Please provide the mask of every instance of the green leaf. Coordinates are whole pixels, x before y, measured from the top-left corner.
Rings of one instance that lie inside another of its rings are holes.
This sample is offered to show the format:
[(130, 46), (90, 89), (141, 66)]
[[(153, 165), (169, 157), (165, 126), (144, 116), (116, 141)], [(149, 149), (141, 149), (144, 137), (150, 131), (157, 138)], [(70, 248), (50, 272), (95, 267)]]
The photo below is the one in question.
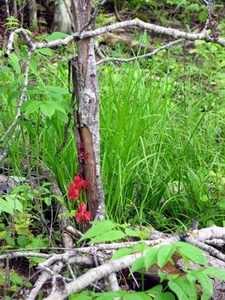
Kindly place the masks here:
[(51, 34), (44, 37), (45, 40), (48, 41), (53, 41), (57, 39), (61, 39), (67, 37), (68, 35), (68, 34), (61, 32), (55, 32), (51, 33)]
[(55, 111), (56, 110), (54, 105), (51, 104), (53, 103), (46, 102), (42, 102), (40, 108), (40, 109), (42, 112), (44, 114), (50, 118), (54, 115)]
[(132, 264), (131, 270), (133, 273), (138, 270), (143, 269), (145, 266), (144, 259), (143, 255), (142, 257), (136, 259)]
[(112, 254), (112, 259), (116, 259), (129, 255), (133, 253), (133, 250), (130, 248), (123, 248), (121, 249), (120, 249), (114, 252), (113, 256)]
[(139, 234), (134, 230), (129, 228), (125, 228), (125, 232), (127, 236), (138, 237), (139, 237)]
[(158, 295), (153, 299), (156, 300), (174, 300), (176, 299), (174, 295), (170, 292), (167, 292), (163, 293), (159, 295)]
[(38, 112), (40, 108), (41, 104), (41, 102), (36, 100), (30, 100), (26, 102), (22, 105), (22, 111), (26, 113), (28, 115), (32, 113)]
[(148, 289), (148, 294), (149, 292), (150, 296), (154, 296), (159, 295), (161, 294), (163, 290), (163, 286), (160, 284), (159, 284), (155, 286), (149, 290)]
[(205, 253), (200, 249), (190, 244), (182, 242), (176, 242), (174, 245), (178, 252), (183, 258), (187, 258), (191, 260), (197, 264), (203, 265), (207, 265), (207, 261), (205, 255)]
[(21, 285), (23, 282), (23, 280), (18, 274), (14, 273), (10, 275), (10, 279), (14, 284)]
[(171, 257), (174, 252), (175, 252), (175, 247), (174, 249), (173, 245), (163, 245), (158, 249), (157, 258), (157, 263), (160, 268), (162, 268), (167, 262), (171, 260)]
[(201, 300), (206, 300), (211, 299), (211, 297), (213, 294), (213, 284), (211, 279), (206, 275), (201, 272), (196, 272), (195, 275), (196, 278), (201, 285), (202, 289), (202, 293)]
[(143, 242), (139, 242), (141, 243), (138, 243), (133, 246), (132, 247), (133, 252), (142, 252), (146, 250), (151, 249), (150, 247)]
[(195, 284), (194, 282), (190, 282), (185, 278), (178, 277), (177, 279), (173, 280), (169, 280), (168, 285), (171, 290), (177, 295), (178, 299), (186, 300), (197, 300), (197, 294)]
[(225, 281), (225, 270), (220, 269), (215, 267), (209, 267), (205, 269), (204, 268), (204, 273), (209, 276), (215, 278), (221, 279), (221, 280)]
[(147, 252), (144, 257), (145, 263), (145, 268), (148, 269), (150, 267), (155, 263), (156, 263), (157, 259), (157, 254), (159, 250), (159, 248), (153, 247), (151, 248), (147, 251)]
[(50, 56), (54, 55), (53, 54), (51, 49), (47, 48), (41, 48), (43, 49), (38, 49), (37, 52), (43, 55)]
[(24, 211), (23, 210), (23, 206), (19, 199), (14, 199), (14, 201), (15, 209), (20, 212)]
[(92, 238), (99, 235), (99, 234), (104, 233), (110, 230), (115, 228), (115, 224), (112, 221), (108, 220), (101, 220), (97, 221), (91, 222), (92, 226), (88, 231), (84, 233), (84, 234), (79, 240), (79, 241), (83, 241), (83, 240)]
[(24, 247), (28, 244), (28, 240), (23, 236), (19, 236), (18, 238), (17, 236), (17, 243), (20, 247)]
[(50, 105), (54, 106), (55, 110), (57, 110), (61, 112), (66, 113), (65, 110), (64, 106), (60, 104), (55, 101), (48, 101), (49, 105)]
[(34, 262), (36, 266), (37, 263), (41, 263), (47, 260), (45, 258), (37, 257), (31, 257), (30, 260), (30, 262)]
[(57, 94), (64, 95), (69, 94), (68, 89), (60, 87), (54, 86), (46, 85), (46, 91), (52, 93), (52, 94), (56, 93)]
[[(8, 207), (12, 207), (13, 211), (16, 210), (20, 211), (21, 213), (23, 210), (23, 206), (19, 199), (16, 198), (15, 200), (15, 195), (6, 195), (5, 198), (6, 202), (7, 200), (8, 206)], [(1, 208), (1, 203), (0, 206)]]
[(4, 199), (0, 199), (0, 212), (3, 212), (1, 211), (8, 213), (12, 215), (14, 212), (14, 208), (9, 202)]
[(17, 75), (20, 75), (21, 71), (20, 62), (19, 64), (19, 59), (15, 52), (14, 53), (10, 53), (9, 59), (9, 63), (12, 68), (13, 68)]
[(144, 299), (149, 300), (152, 298), (145, 292), (137, 292), (133, 293), (127, 293), (123, 296), (123, 300), (146, 300)]
[(111, 230), (104, 233), (100, 234), (97, 236), (91, 239), (92, 244), (93, 243), (108, 242), (119, 240), (126, 237), (125, 233), (120, 230), (114, 229), (115, 230)]
[(169, 288), (177, 295), (178, 299), (186, 300), (190, 300), (187, 294), (181, 285), (174, 281), (169, 281), (168, 284)]

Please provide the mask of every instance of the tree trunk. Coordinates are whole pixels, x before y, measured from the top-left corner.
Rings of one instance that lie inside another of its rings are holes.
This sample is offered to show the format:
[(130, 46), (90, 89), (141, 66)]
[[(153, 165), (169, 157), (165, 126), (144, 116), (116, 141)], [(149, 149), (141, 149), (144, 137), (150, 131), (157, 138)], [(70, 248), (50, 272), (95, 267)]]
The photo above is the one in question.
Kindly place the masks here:
[[(88, 207), (92, 215), (92, 219), (100, 219), (104, 218), (104, 196), (100, 174), (100, 149), (99, 126), (99, 97), (97, 81), (95, 56), (94, 49), (94, 45), (91, 39), (88, 38), (83, 40), (77, 41), (78, 56), (71, 60), (72, 72), (73, 77), (74, 95), (76, 99), (76, 109), (75, 118), (76, 122), (75, 127), (76, 127), (75, 132), (77, 143), (77, 149), (80, 171), (83, 178), (88, 180), (89, 183), (87, 191), (87, 197)], [(83, 0), (73, 1), (73, 15), (75, 19), (75, 30), (81, 32), (90, 19), (91, 1)], [(91, 29), (89, 24), (86, 29)]]
[(55, 7), (54, 14), (54, 18), (53, 31), (58, 31), (70, 34), (72, 33), (72, 24), (71, 5), (71, 0), (62, 0), (64, 1), (60, 1), (56, 2)]
[(37, 31), (38, 27), (37, 18), (37, 7), (36, 0), (29, 0), (28, 4), (29, 14), (29, 26), (31, 31)]

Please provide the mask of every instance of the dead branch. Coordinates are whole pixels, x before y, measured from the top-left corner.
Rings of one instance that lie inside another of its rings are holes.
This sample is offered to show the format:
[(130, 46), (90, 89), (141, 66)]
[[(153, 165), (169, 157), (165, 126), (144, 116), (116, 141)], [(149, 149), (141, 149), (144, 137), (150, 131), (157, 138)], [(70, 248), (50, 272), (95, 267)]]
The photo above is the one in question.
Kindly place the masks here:
[(180, 39), (180, 38), (191, 41), (202, 40), (206, 42), (213, 42), (225, 47), (225, 39), (221, 38), (215, 39), (208, 34), (207, 30), (205, 30), (200, 33), (190, 33), (178, 30), (178, 29), (167, 28), (162, 26), (152, 24), (144, 22), (138, 19), (133, 20), (125, 21), (106, 26), (89, 31), (85, 31), (81, 33), (77, 32), (65, 38), (47, 42), (37, 42), (32, 40), (29, 36), (27, 32), (22, 28), (15, 30), (10, 34), (5, 55), (6, 57), (12, 52), (15, 35), (19, 34), (25, 42), (28, 47), (32, 50), (46, 48), (53, 48), (61, 45), (64, 46), (68, 45), (71, 41), (81, 40), (101, 35), (108, 32), (112, 32), (122, 28), (131, 27), (135, 27), (156, 34), (168, 36), (175, 39)]
[(116, 57), (108, 58), (104, 58), (98, 61), (97, 61), (96, 65), (99, 65), (104, 63), (113, 62), (123, 62), (127, 63), (133, 61), (139, 60), (141, 59), (150, 57), (154, 55), (163, 50), (168, 49), (176, 45), (178, 45), (184, 42), (186, 40), (184, 39), (180, 39), (166, 44), (157, 48), (158, 49), (153, 50), (152, 52), (137, 56), (130, 58), (125, 59), (121, 58), (114, 58)]

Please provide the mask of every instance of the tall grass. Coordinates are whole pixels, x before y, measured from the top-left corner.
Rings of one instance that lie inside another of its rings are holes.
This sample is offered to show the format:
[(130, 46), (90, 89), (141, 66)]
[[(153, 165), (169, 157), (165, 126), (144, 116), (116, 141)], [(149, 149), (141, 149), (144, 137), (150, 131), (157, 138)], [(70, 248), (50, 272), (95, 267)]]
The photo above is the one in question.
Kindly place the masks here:
[(112, 66), (100, 70), (101, 104), (101, 132), (102, 154), (102, 175), (105, 189), (107, 209), (108, 214), (119, 222), (144, 223), (149, 223), (162, 228), (176, 224), (189, 223), (192, 218), (196, 218), (205, 225), (218, 219), (222, 220), (223, 211), (218, 208), (217, 202), (220, 202), (212, 188), (213, 180), (210, 176), (212, 170), (217, 172), (223, 164), (224, 158), (223, 142), (225, 137), (221, 136), (221, 131), (224, 126), (224, 111), (219, 109), (212, 94), (205, 94), (204, 90), (208, 88), (208, 82), (205, 77), (197, 73), (194, 66), (185, 77), (185, 82), (180, 75), (179, 68), (165, 75), (161, 61), (156, 60), (143, 70), (137, 62), (132, 65), (122, 65), (119, 69)]

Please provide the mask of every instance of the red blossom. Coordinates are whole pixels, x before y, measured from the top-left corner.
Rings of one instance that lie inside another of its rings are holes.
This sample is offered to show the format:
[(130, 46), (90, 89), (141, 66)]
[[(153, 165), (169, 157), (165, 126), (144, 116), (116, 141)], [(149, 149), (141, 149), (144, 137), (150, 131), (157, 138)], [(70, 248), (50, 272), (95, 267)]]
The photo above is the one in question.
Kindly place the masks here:
[(86, 190), (88, 186), (88, 182), (89, 184), (88, 180), (86, 180), (82, 179), (82, 178), (79, 174), (75, 174), (74, 177), (74, 183), (76, 184), (76, 188), (78, 189), (83, 188), (81, 189)]
[(79, 198), (80, 196), (80, 191), (78, 190), (82, 189), (84, 192), (87, 189), (88, 185), (88, 180), (84, 180), (79, 174), (75, 174), (74, 177), (74, 181), (69, 186), (68, 192), (68, 196), (71, 201), (75, 201), (74, 200)]
[(82, 204), (79, 204), (77, 213), (75, 215), (75, 220), (78, 222), (88, 222), (90, 221), (92, 217), (90, 212), (88, 210), (87, 212), (87, 207), (85, 203), (80, 203)]
[(68, 195), (69, 199), (72, 201), (79, 198), (80, 196), (79, 191), (75, 183), (71, 183), (69, 186)]
[(80, 175), (79, 174), (75, 174), (74, 177), (74, 182), (75, 184), (79, 183), (82, 179)]

